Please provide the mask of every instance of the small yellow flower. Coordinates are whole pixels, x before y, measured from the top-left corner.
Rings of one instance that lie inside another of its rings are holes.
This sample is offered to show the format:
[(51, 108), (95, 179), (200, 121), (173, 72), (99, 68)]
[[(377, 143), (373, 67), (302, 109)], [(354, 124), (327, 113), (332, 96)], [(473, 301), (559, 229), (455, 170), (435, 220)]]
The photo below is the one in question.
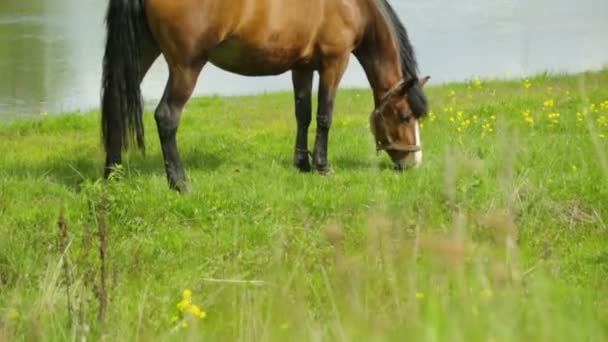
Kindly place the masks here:
[(571, 169), (573, 172), (577, 172), (577, 170), (578, 170), (576, 165), (572, 164), (574, 165), (571, 165)]
[(194, 305), (191, 305), (189, 309), (191, 314), (192, 314), (196, 317), (202, 320), (203, 319), (206, 317), (206, 312), (202, 311), (198, 306), (193, 304)]
[(489, 118), (493, 121), (497, 120), (496, 119), (496, 117), (497, 116), (493, 115)]
[(19, 320), (21, 316), (18, 310), (13, 310), (9, 313), (8, 318), (13, 321), (17, 321)]
[(473, 83), (476, 88), (480, 88), (484, 85), (483, 84), (481, 80), (478, 76), (475, 76), (473, 80)]
[(599, 134), (599, 138), (601, 139), (605, 139), (606, 137), (606, 135), (604, 134)]
[(179, 302), (178, 301), (177, 307), (179, 311), (184, 312), (189, 308), (191, 304), (189, 300), (183, 300)]
[(425, 298), (425, 294), (422, 292), (416, 292), (415, 297), (417, 298), (415, 299), (421, 300)]
[(448, 94), (449, 97), (454, 97), (456, 96), (456, 92), (454, 90), (450, 90)]
[(554, 107), (554, 100), (552, 99), (548, 100), (547, 100), (543, 102), (543, 106), (546, 108), (550, 108)]
[(453, 123), (455, 122), (455, 119), (452, 117), (450, 117), (449, 120), (452, 124)]
[(523, 85), (525, 89), (529, 89), (532, 85), (531, 81), (530, 80), (526, 78), (523, 83)]
[(490, 289), (485, 289), (481, 291), (480, 296), (485, 299), (489, 299), (493, 297), (493, 291)]
[(171, 323), (173, 323), (173, 324), (178, 322), (180, 319), (180, 317), (178, 316), (173, 316), (171, 319)]
[(187, 322), (183, 322), (181, 325), (182, 330), (183, 329), (187, 329), (189, 325), (188, 324)]
[(290, 326), (289, 322), (285, 322), (281, 324), (280, 329), (283, 330), (287, 330), (291, 327)]
[(590, 111), (593, 112), (598, 112), (597, 107), (595, 103), (592, 103), (589, 108)]
[(185, 289), (182, 294), (183, 299), (186, 300), (190, 300), (192, 297), (192, 291), (188, 289)]
[(463, 112), (462, 111), (458, 111), (457, 113), (457, 117), (460, 118), (464, 117), (463, 116)]

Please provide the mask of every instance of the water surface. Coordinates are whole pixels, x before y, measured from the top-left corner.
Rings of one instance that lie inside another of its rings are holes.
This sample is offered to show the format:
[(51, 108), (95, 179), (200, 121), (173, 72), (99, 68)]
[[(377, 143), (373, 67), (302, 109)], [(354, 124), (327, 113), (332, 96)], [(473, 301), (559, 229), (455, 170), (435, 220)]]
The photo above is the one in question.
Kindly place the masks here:
[[(464, 0), (458, 1), (442, 0), (408, 1), (392, 1), (404, 21), (417, 52), (421, 73), (432, 75), (434, 83), (463, 80), (475, 75), (483, 76), (512, 77), (545, 71), (558, 72), (574, 72), (598, 69), (608, 65), (608, 0), (545, 0), (515, 1), (505, 0), (483, 1)], [(19, 117), (33, 117), (45, 113), (57, 113), (98, 107), (100, 77), (104, 35), (103, 18), (107, 1), (92, 0), (0, 0), (0, 122)], [(250, 78), (233, 75), (208, 66), (204, 71), (195, 94), (250, 94), (291, 88), (290, 77), (286, 75), (276, 77)], [(144, 82), (144, 95), (148, 101), (160, 98), (167, 77), (165, 63), (160, 58)], [(343, 86), (366, 87), (367, 83), (363, 72), (354, 58), (343, 81)]]

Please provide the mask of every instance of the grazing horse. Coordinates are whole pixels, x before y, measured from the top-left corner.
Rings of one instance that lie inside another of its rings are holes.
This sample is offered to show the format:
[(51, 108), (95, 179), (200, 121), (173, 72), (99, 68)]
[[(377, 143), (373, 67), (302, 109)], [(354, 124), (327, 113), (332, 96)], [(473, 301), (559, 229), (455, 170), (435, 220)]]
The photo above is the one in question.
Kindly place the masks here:
[[(398, 169), (420, 163), (422, 155), (418, 120), (427, 114), (427, 101), (422, 89), (428, 78), (418, 79), (415, 56), (405, 28), (387, 0), (109, 0), (106, 22), (107, 37), (103, 66), (102, 95), (102, 132), (106, 152), (105, 177), (121, 162), (121, 152), (131, 143), (144, 150), (144, 136), (140, 83), (153, 63), (161, 53), (168, 64), (169, 78), (161, 100), (155, 112), (155, 118), (160, 139), (166, 172), (170, 187), (179, 191), (187, 190), (186, 176), (181, 163), (176, 142), (176, 135), (184, 106), (191, 96), (201, 70), (209, 62), (227, 71), (249, 76), (276, 75), (291, 70), (297, 123), (294, 163), (299, 170), (307, 172), (314, 168), (320, 173), (328, 173), (328, 138), (338, 86), (352, 54), (357, 58), (364, 70), (373, 91), (375, 108), (370, 117), (370, 125), (378, 150), (386, 151)], [(311, 121), (311, 94), (315, 70), (319, 75), (317, 128), (311, 166), (308, 149), (308, 131)]]

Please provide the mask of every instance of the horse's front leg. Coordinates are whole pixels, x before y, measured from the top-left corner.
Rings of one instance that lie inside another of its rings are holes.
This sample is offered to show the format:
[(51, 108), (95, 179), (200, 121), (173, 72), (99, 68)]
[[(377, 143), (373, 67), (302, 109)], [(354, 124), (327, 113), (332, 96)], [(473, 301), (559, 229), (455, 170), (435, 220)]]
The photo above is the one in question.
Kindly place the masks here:
[(308, 130), (311, 122), (312, 110), (312, 92), (313, 76), (314, 72), (311, 70), (292, 70), (292, 78), (294, 93), (296, 118), (297, 124), (297, 132), (294, 156), (294, 164), (301, 172), (311, 172), (311, 167), (309, 159), (308, 142)]
[(205, 63), (201, 63), (195, 66), (170, 66), (169, 69), (170, 76), (162, 99), (155, 112), (155, 117), (160, 138), (166, 173), (170, 187), (181, 192), (186, 192), (189, 190), (185, 173), (181, 161), (176, 141), (176, 136), (179, 125), (182, 112), (185, 105), (189, 99), (197, 82), (198, 76), (204, 64)]
[(322, 63), (322, 67), (320, 71), (319, 92), (319, 98), (317, 118), (317, 128), (315, 146), (313, 154), (313, 161), (315, 169), (322, 174), (328, 174), (331, 170), (327, 157), (329, 132), (333, 119), (335, 99), (338, 87), (348, 63), (349, 58), (349, 54), (343, 56), (327, 59)]

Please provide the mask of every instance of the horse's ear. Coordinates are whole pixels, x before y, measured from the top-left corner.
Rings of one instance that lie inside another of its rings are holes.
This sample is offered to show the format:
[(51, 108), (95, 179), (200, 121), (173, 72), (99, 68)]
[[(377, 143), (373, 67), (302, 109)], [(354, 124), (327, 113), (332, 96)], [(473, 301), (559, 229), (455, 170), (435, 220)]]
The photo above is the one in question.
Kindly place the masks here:
[(422, 87), (424, 87), (430, 79), (431, 77), (429, 76), (427, 76), (419, 80), (418, 81), (419, 85)]
[(402, 82), (400, 86), (396, 89), (394, 94), (399, 97), (404, 97), (411, 88), (415, 86), (415, 84), (419, 82), (417, 78), (413, 78), (409, 80)]

